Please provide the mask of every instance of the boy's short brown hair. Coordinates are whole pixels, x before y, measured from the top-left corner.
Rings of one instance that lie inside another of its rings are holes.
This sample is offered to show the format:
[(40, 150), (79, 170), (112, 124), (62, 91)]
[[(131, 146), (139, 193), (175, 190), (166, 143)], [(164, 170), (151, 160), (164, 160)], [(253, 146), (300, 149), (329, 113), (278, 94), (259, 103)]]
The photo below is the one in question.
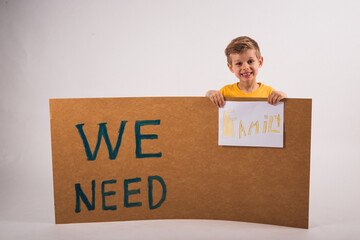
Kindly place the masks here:
[(256, 56), (259, 60), (261, 56), (261, 55), (259, 46), (258, 46), (257, 42), (249, 37), (245, 36), (241, 36), (234, 39), (229, 43), (225, 50), (225, 54), (227, 58), (227, 62), (231, 65), (232, 65), (232, 60), (230, 55), (235, 53), (236, 54), (242, 53), (243, 52), (249, 49), (254, 49), (256, 52)]

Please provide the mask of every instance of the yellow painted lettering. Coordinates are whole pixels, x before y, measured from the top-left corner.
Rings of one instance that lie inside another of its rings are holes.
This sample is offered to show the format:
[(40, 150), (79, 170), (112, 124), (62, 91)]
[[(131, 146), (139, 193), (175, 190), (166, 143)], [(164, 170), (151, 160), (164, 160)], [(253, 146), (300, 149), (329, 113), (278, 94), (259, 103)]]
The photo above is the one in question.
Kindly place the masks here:
[(240, 121), (239, 130), (239, 138), (241, 138), (241, 134), (243, 131), (244, 136), (246, 136), (246, 133), (242, 123), (242, 121)]
[(235, 118), (230, 118), (229, 115), (232, 112), (234, 112), (234, 110), (226, 110), (224, 114), (224, 120), (223, 118), (224, 123), (223, 130), (223, 135), (224, 137), (229, 136), (233, 137), (233, 120), (235, 120)]
[(270, 118), (268, 132), (274, 132), (279, 133), (279, 131), (278, 130), (274, 130), (270, 129), (272, 128), (273, 117), (271, 116)]
[(279, 113), (276, 117), (276, 115), (274, 116), (277, 120), (277, 126), (280, 127), (280, 115)]
[(251, 132), (252, 128), (256, 126), (256, 133), (258, 133), (259, 128), (259, 124), (257, 120), (255, 123), (255, 125), (252, 121), (250, 127), (249, 126), (249, 131), (248, 135), (251, 135)]
[[(264, 124), (263, 133), (266, 133), (267, 125), (267, 121), (264, 121)], [(265, 119), (269, 118), (267, 117), (269, 116), (265, 115)]]

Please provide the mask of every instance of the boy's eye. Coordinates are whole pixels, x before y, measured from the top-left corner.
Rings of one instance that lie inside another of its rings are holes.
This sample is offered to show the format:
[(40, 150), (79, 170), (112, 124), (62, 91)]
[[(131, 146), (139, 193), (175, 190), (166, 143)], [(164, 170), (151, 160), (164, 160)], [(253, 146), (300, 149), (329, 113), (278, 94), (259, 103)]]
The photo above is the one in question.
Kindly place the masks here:
[(249, 60), (248, 63), (249, 64), (253, 63), (255, 61), (253, 60)]
[(240, 62), (236, 63), (236, 65), (241, 66), (242, 64), (243, 63)]

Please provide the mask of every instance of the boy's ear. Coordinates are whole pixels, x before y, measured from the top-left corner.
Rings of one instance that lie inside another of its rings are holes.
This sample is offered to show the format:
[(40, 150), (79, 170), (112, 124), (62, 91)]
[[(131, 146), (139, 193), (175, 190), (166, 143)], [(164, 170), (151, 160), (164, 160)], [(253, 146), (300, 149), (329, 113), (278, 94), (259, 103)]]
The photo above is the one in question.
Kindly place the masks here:
[(261, 56), (259, 60), (259, 68), (262, 67), (263, 63), (263, 57)]
[(231, 64), (227, 63), (227, 65), (229, 69), (233, 74), (234, 72), (234, 71)]

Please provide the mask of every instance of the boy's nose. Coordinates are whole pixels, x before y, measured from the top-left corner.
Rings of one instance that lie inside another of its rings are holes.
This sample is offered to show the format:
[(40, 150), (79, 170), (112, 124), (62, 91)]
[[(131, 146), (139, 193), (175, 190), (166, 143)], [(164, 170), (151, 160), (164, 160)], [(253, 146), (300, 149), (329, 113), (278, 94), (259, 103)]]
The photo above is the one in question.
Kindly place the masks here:
[(242, 70), (246, 70), (249, 69), (249, 65), (247, 64), (243, 64), (242, 66)]

